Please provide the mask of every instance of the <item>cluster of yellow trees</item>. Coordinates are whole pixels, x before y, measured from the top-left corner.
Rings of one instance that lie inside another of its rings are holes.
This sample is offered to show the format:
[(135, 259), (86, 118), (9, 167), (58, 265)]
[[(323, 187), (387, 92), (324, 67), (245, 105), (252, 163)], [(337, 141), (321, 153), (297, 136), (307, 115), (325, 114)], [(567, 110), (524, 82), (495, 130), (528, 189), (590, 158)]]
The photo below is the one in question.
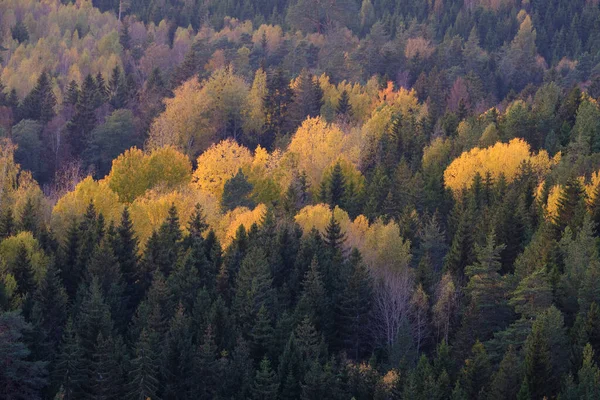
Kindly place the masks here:
[(507, 143), (499, 142), (488, 148), (481, 148), (477, 147), (465, 152), (448, 166), (444, 173), (445, 185), (455, 191), (470, 187), (474, 177), (478, 174), (483, 178), (489, 173), (495, 181), (503, 175), (508, 184), (516, 178), (522, 163), (529, 163), (533, 171), (541, 180), (560, 159), (560, 152), (552, 159), (544, 149), (537, 154), (531, 152), (529, 144), (522, 139), (516, 138)]

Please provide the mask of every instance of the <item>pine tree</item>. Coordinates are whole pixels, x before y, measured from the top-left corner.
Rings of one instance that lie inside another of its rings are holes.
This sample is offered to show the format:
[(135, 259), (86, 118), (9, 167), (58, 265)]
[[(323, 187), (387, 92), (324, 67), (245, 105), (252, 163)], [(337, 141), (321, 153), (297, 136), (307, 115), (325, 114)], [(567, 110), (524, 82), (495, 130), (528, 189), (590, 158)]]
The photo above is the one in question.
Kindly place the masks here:
[(211, 325), (210, 324), (207, 328), (202, 340), (202, 344), (196, 356), (195, 365), (196, 365), (195, 370), (204, 378), (197, 382), (195, 391), (200, 399), (210, 399), (215, 397), (215, 394), (219, 385), (219, 377), (217, 369), (217, 347), (215, 343), (215, 337), (213, 333)]
[(517, 400), (532, 400), (531, 396), (528, 382), (526, 377), (522, 382), (518, 392), (517, 395)]
[(277, 394), (278, 394), (279, 385), (277, 381), (277, 376), (271, 368), (268, 358), (265, 357), (261, 360), (259, 369), (256, 373), (252, 390), (252, 399), (257, 400), (274, 400), (278, 398)]
[(73, 220), (68, 229), (65, 242), (61, 249), (61, 277), (67, 294), (70, 299), (74, 298), (83, 272), (78, 270), (77, 261), (80, 237), (79, 230), (76, 220)]
[(352, 106), (350, 102), (350, 98), (348, 92), (344, 89), (341, 94), (338, 102), (338, 106), (336, 108), (336, 113), (340, 116), (346, 118), (350, 118), (353, 114)]
[(345, 209), (346, 207), (346, 182), (339, 162), (335, 164), (330, 176), (322, 183), (325, 185), (324, 192), (321, 199), (325, 203), (329, 204), (332, 209), (338, 206)]
[[(504, 245), (496, 246), (494, 232), (488, 235), (485, 247), (476, 245), (477, 263), (467, 267), (465, 271), (469, 281), (466, 289), (470, 296), (471, 308), (473, 312), (469, 325), (472, 323), (473, 337), (484, 340), (489, 338), (492, 333), (505, 327), (511, 315), (506, 302), (502, 279), (499, 273), (501, 267), (500, 252), (504, 249)], [(463, 326), (468, 325), (463, 322)]]

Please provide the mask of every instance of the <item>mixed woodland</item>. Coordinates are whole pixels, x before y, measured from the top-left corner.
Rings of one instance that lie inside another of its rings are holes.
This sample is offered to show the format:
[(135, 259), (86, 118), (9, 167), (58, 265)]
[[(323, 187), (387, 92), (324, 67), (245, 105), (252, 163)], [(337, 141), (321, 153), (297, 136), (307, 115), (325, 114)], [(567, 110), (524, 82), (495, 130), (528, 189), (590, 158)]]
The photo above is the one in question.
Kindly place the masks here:
[(600, 3), (595, 0), (1, 0), (0, 9), (0, 399), (164, 399), (350, 399), (483, 400), (600, 399)]

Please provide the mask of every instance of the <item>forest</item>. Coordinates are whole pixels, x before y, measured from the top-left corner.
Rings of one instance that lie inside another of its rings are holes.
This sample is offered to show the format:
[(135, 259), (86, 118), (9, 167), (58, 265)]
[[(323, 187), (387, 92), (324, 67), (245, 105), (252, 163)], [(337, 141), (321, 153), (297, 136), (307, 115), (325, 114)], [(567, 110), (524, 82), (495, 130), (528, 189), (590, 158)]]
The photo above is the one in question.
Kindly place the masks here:
[(0, 399), (181, 400), (190, 399), (311, 400), (485, 400), (600, 399), (600, 0), (0, 0)]

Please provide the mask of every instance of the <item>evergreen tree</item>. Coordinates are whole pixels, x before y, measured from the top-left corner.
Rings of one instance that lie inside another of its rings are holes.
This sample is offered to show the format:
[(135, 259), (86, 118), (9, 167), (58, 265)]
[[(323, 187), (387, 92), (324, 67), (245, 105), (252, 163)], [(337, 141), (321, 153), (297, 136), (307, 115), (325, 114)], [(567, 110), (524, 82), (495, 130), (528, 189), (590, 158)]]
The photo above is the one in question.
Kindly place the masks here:
[(338, 106), (336, 108), (336, 113), (341, 117), (348, 118), (352, 117), (353, 113), (352, 106), (350, 102), (350, 98), (347, 90), (343, 90), (341, 94), (338, 102)]
[(89, 371), (91, 367), (90, 364), (96, 348), (97, 339), (100, 334), (104, 337), (108, 337), (112, 334), (113, 325), (109, 308), (104, 299), (102, 293), (101, 285), (98, 278), (94, 277), (88, 287), (82, 286), (81, 290), (85, 292), (82, 294), (83, 300), (77, 317), (76, 326), (76, 331), (80, 341), (83, 359), (87, 362), (85, 368)]
[(583, 222), (586, 211), (585, 193), (579, 181), (575, 179), (571, 179), (566, 183), (564, 188), (558, 201), (557, 212), (554, 222), (558, 237), (559, 237), (566, 227), (570, 227), (573, 233), (577, 233)]
[(41, 399), (41, 390), (47, 383), (47, 363), (29, 359), (30, 351), (25, 342), (25, 336), (32, 328), (18, 312), (5, 312), (0, 315), (0, 358), (3, 366), (0, 370), (0, 397), (7, 400), (28, 399)]
[(56, 98), (53, 91), (51, 81), (48, 72), (44, 71), (39, 77), (35, 86), (29, 94), (24, 99), (20, 108), (21, 118), (26, 119), (38, 120), (43, 124), (45, 124), (51, 120), (55, 115)]
[(20, 226), (21, 230), (31, 232), (34, 236), (38, 236), (38, 217), (31, 197), (28, 197), (24, 206), (23, 210), (21, 214)]
[(271, 368), (269, 360), (266, 357), (261, 360), (259, 370), (257, 371), (252, 389), (252, 399), (257, 400), (273, 400), (277, 399), (279, 385), (277, 381), (277, 377)]
[(54, 359), (57, 350), (60, 344), (67, 317), (67, 308), (68, 298), (59, 276), (59, 271), (53, 262), (48, 267), (46, 274), (35, 292), (31, 319), (34, 327), (34, 333), (36, 337), (36, 346), (41, 356), (48, 360)]
[(53, 374), (53, 380), (56, 386), (61, 386), (63, 394), (65, 400), (74, 400), (79, 398), (83, 395), (82, 391), (87, 379), (86, 372), (84, 368), (83, 351), (81, 347), (80, 339), (75, 331), (72, 321), (69, 319), (64, 330), (62, 344), (58, 359)]
[(471, 355), (468, 360), (465, 361), (465, 365), (461, 372), (461, 380), (462, 386), (470, 399), (486, 399), (487, 388), (490, 383), (491, 369), (490, 360), (482, 343), (477, 340), (471, 351)]
[(286, 76), (282, 68), (278, 68), (268, 76), (267, 87), (267, 94), (264, 99), (263, 104), (266, 118), (265, 125), (266, 142), (261, 144), (268, 149), (275, 138), (281, 137), (286, 134), (291, 130), (289, 113), (289, 109), (293, 101), (294, 94), (289, 84), (289, 80)]
[(298, 77), (294, 91), (293, 103), (290, 106), (290, 117), (294, 122), (294, 126), (298, 126), (308, 117), (313, 118), (320, 115), (320, 111), (323, 104), (323, 92), (318, 82), (311, 73), (305, 70), (303, 70)]
[(74, 106), (77, 104), (79, 97), (80, 93), (79, 86), (75, 80), (72, 80), (69, 84), (66, 91), (64, 103)]
[(331, 308), (323, 282), (322, 276), (319, 270), (319, 264), (316, 258), (312, 262), (309, 269), (306, 274), (303, 284), (303, 291), (297, 306), (296, 310), (299, 320), (307, 318), (315, 328), (322, 332), (329, 333), (331, 328)]
[(231, 211), (238, 207), (255, 208), (255, 203), (251, 197), (253, 189), (253, 185), (249, 183), (244, 173), (239, 169), (236, 175), (226, 181), (224, 186), (222, 199), (221, 200), (221, 206), (224, 212)]
[(121, 222), (116, 230), (117, 236), (115, 241), (113, 247), (121, 272), (126, 284), (125, 294), (128, 299), (128, 307), (131, 312), (140, 300), (140, 289), (137, 284), (138, 279), (140, 279), (139, 260), (138, 250), (139, 248), (139, 241), (135, 234), (128, 207), (125, 207), (121, 216)]
[(91, 367), (91, 390), (90, 397), (104, 399), (119, 399), (123, 398), (124, 386), (124, 375), (119, 358), (123, 355), (119, 353), (126, 351), (110, 337), (106, 339), (99, 333)]
[(373, 296), (373, 284), (370, 274), (357, 249), (353, 249), (350, 258), (350, 277), (338, 304), (336, 309), (338, 325), (337, 332), (346, 349), (348, 350), (348, 355), (357, 360), (363, 355), (370, 342), (369, 337), (369, 329), (367, 328), (372, 310)]
[(75, 108), (75, 112), (72, 119), (67, 125), (68, 131), (68, 140), (74, 155), (78, 155), (82, 154), (86, 146), (90, 134), (96, 125), (96, 119), (95, 110), (97, 106), (98, 96), (98, 89), (95, 80), (91, 75), (87, 75), (82, 84), (81, 88)]
[(170, 322), (169, 327), (163, 347), (162, 353), (161, 370), (161, 381), (164, 382), (164, 389), (162, 397), (165, 399), (179, 399), (188, 398), (192, 393), (193, 350), (189, 319), (185, 314), (183, 307), (180, 304), (174, 316)]
[(0, 238), (4, 239), (10, 236), (14, 233), (15, 229), (15, 225), (14, 220), (12, 207), (6, 207), (3, 211), (0, 216)]
[(495, 374), (491, 383), (488, 398), (491, 400), (495, 400), (512, 399), (516, 398), (522, 375), (519, 366), (519, 362), (514, 347), (510, 346), (500, 363), (498, 371)]
[(16, 293), (22, 296), (33, 293), (36, 287), (33, 268), (31, 262), (28, 250), (25, 244), (21, 241), (18, 245), (14, 262), (10, 265), (10, 269), (16, 281), (17, 285)]
[(158, 380), (158, 372), (157, 357), (154, 351), (154, 346), (152, 343), (152, 336), (144, 328), (135, 346), (135, 356), (131, 361), (132, 367), (129, 373), (128, 399), (135, 400), (158, 399), (157, 395), (159, 383)]
[(600, 237), (600, 184), (595, 188), (593, 196), (593, 200), (590, 207), (591, 210), (592, 222), (594, 225), (594, 232), (597, 237)]

